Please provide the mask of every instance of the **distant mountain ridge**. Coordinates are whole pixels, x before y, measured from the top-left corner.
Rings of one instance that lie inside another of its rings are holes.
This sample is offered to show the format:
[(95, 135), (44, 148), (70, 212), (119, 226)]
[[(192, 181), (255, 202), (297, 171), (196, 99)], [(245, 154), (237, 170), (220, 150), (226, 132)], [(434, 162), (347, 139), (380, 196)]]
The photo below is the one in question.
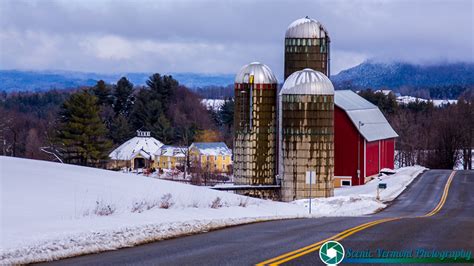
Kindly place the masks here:
[[(343, 71), (331, 77), (336, 89), (387, 88), (396, 90), (402, 87), (421, 87), (474, 86), (474, 63), (460, 63), (429, 65), (418, 65), (406, 63), (377, 63), (369, 61)], [(144, 85), (151, 73), (123, 73), (107, 74), (67, 71), (34, 71), (12, 70), (0, 70), (0, 91), (40, 91), (54, 89), (76, 88), (83, 86), (93, 86), (101, 79), (109, 83), (115, 83), (124, 75), (135, 85)], [(211, 74), (189, 73), (171, 73), (175, 79), (185, 86), (192, 88), (211, 86), (227, 86), (234, 83), (234, 74)]]
[(458, 63), (430, 65), (417, 65), (405, 63), (390, 63), (386, 64), (367, 61), (357, 66), (342, 71), (336, 75), (332, 76), (331, 79), (337, 88), (346, 88), (350, 87), (357, 88), (372, 88), (376, 89), (386, 87), (386, 88), (395, 89), (405, 86), (410, 87), (431, 87), (454, 86), (467, 86), (474, 85), (474, 63)]
[[(109, 83), (116, 83), (121, 77), (125, 76), (135, 85), (145, 85), (146, 81), (152, 73), (127, 73), (105, 74), (81, 72), (69, 71), (34, 71), (12, 70), (0, 70), (0, 91), (4, 91), (8, 92), (15, 91), (43, 91), (53, 89), (60, 89), (75, 88), (85, 86), (92, 86), (96, 84), (98, 80), (103, 80)], [(211, 74), (189, 73), (171, 73), (172, 76), (182, 84), (188, 87), (193, 88), (209, 86), (226, 86), (233, 83), (234, 74)]]

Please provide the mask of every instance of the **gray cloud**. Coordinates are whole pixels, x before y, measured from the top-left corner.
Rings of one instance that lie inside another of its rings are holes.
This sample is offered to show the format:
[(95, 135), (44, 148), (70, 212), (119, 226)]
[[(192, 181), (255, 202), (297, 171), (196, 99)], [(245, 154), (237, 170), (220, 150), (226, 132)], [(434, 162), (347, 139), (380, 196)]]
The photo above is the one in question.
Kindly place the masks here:
[(473, 0), (432, 1), (428, 0), (370, 1), (207, 1), (55, 1), (51, 0), (37, 1), (1, 0), (0, 5), (0, 68), (38, 69), (59, 69), (104, 72), (131, 72), (143, 71), (178, 72), (234, 73), (244, 64), (253, 61), (265, 62), (281, 77), (283, 66), (283, 42), (285, 27), (295, 19), (307, 15), (319, 20), (328, 28), (332, 41), (333, 74), (368, 59), (383, 61), (406, 61), (418, 63), (430, 63), (442, 61), (473, 61)]

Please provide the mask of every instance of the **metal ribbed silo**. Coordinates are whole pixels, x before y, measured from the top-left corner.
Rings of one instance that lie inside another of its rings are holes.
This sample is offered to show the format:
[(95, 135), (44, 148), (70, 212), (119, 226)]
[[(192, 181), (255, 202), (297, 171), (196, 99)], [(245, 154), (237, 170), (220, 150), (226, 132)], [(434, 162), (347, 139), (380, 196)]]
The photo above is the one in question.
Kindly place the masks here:
[(285, 34), (285, 60), (284, 75), (285, 79), (296, 71), (308, 68), (310, 68), (321, 72), (330, 77), (330, 39), (326, 30), (321, 23), (308, 17), (304, 17), (295, 21), (289, 25)]
[(328, 197), (333, 196), (334, 150), (334, 88), (331, 82), (323, 73), (309, 69), (305, 69), (294, 73), (287, 78), (279, 94), (279, 139), (280, 143), (279, 162), (279, 171), (282, 181), (281, 195), (283, 202), (312, 197)]
[(277, 122), (276, 118), (277, 80), (275, 76), (268, 66), (257, 62), (253, 62), (241, 68), (235, 79), (235, 92), (234, 127), (235, 131), (234, 140), (234, 153), (233, 162), (235, 183), (240, 185), (244, 184), (248, 185), (275, 184), (275, 174), (277, 157), (276, 154), (276, 147), (277, 141), (276, 137)]

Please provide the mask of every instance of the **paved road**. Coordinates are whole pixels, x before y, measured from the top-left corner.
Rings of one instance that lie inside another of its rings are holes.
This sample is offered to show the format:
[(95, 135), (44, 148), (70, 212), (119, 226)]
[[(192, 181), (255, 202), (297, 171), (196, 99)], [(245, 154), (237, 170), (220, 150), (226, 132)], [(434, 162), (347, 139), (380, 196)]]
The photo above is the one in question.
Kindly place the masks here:
[[(424, 215), (434, 209), (442, 198), (443, 190), (451, 171), (443, 170), (431, 170), (416, 179), (404, 193), (382, 212), (362, 217), (342, 217), (277, 221), (239, 226), (207, 233), (163, 241), (125, 249), (78, 257), (59, 261), (49, 264), (66, 265), (218, 265), (252, 265), (307, 246), (335, 235), (350, 228), (369, 222), (389, 217), (414, 216)], [(388, 249), (420, 247), (433, 248), (462, 248), (474, 251), (474, 192), (474, 171), (458, 171), (453, 179), (446, 202), (440, 212), (433, 216), (424, 218), (410, 218), (378, 224), (349, 236), (341, 241), (345, 248), (362, 249), (384, 248)], [(292, 260), (286, 264), (297, 265), (308, 265), (321, 264), (317, 250)]]
[[(474, 171), (457, 171), (451, 184), (448, 196), (444, 205), (438, 213), (430, 217), (414, 218), (408, 218), (382, 223), (359, 232), (340, 241), (343, 246), (357, 251), (369, 250), (374, 256), (378, 249), (391, 250), (413, 250), (415, 254), (417, 249), (434, 250), (452, 250), (463, 249), (474, 253)], [(431, 183), (425, 187), (420, 181), (427, 178), (445, 180), (449, 172), (429, 171), (420, 179), (405, 193), (400, 196), (394, 204), (385, 211), (375, 215), (384, 217), (395, 216), (403, 216), (414, 217), (428, 213), (440, 197), (443, 186), (435, 186)], [(300, 257), (286, 264), (288, 265), (324, 265), (320, 262), (317, 251)], [(436, 194), (429, 196), (429, 190), (436, 190)], [(424, 200), (429, 203), (423, 207)], [(442, 173), (442, 178), (436, 177)]]

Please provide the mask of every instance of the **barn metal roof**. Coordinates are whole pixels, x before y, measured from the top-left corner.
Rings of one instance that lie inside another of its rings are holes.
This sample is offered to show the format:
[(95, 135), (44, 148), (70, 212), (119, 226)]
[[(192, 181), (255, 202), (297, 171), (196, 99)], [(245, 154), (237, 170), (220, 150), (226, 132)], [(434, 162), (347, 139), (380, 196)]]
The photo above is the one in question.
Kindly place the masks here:
[[(398, 137), (398, 134), (393, 129), (377, 106), (374, 105), (354, 92), (349, 90), (340, 90), (335, 92), (335, 105), (345, 111), (362, 136), (368, 141), (373, 141)], [(361, 126), (359, 128), (359, 122), (361, 122)]]
[(278, 82), (275, 76), (271, 70), (268, 66), (259, 62), (253, 62), (242, 67), (236, 76), (235, 83), (243, 84), (244, 83), (249, 83), (249, 79), (250, 75), (254, 75), (254, 84), (277, 84)]
[(296, 20), (289, 25), (285, 34), (285, 38), (323, 38), (327, 36), (327, 32), (321, 23), (307, 16)]
[(284, 83), (282, 88), (280, 91), (280, 95), (287, 94), (314, 95), (334, 95), (334, 88), (332, 83), (327, 76), (320, 72), (307, 68), (300, 71), (296, 71), (288, 77)]

